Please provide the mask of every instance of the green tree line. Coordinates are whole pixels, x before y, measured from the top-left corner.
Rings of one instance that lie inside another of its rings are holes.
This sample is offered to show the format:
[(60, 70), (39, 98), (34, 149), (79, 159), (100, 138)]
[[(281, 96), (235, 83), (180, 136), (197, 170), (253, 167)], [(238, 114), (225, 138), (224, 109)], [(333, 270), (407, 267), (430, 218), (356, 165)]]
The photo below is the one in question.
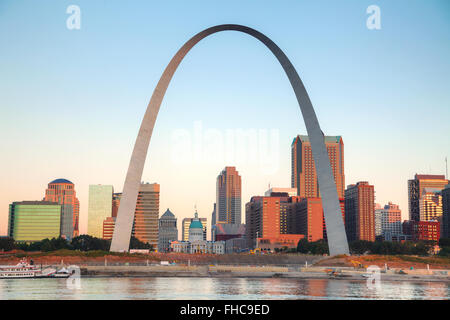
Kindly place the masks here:
[[(46, 239), (39, 241), (29, 243), (17, 242), (12, 238), (6, 237), (0, 238), (0, 251), (10, 251), (16, 249), (26, 251), (39, 251), (48, 252), (63, 249), (85, 251), (99, 250), (104, 251), (109, 251), (111, 243), (111, 241), (90, 236), (91, 235), (81, 235), (69, 241), (61, 237), (58, 238)], [(142, 242), (133, 236), (130, 241), (130, 249), (148, 249), (152, 250), (154, 248), (151, 244)]]
[[(424, 256), (428, 255), (435, 244), (433, 241), (423, 241), (413, 242), (409, 241), (403, 242), (379, 241), (373, 242), (369, 241), (358, 240), (349, 243), (350, 254), (363, 254), (396, 255), (419, 255)], [(328, 245), (326, 241), (320, 240), (314, 242), (310, 242), (305, 239), (301, 239), (298, 244), (297, 248), (297, 252), (307, 254), (317, 254), (321, 255), (325, 254), (329, 254)], [(446, 256), (450, 257), (450, 238), (443, 238), (438, 242), (441, 249), (439, 253), (440, 256)]]

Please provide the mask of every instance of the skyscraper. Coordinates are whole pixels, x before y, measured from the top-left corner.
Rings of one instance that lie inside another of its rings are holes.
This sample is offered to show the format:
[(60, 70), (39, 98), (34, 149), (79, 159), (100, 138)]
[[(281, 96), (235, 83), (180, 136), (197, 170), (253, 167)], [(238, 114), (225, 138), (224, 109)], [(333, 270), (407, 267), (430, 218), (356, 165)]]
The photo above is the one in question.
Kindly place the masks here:
[(173, 213), (168, 209), (167, 209), (165, 213), (159, 218), (158, 242), (158, 252), (165, 252), (169, 251), (170, 247), (170, 241), (176, 241), (178, 238), (177, 219)]
[(47, 238), (59, 238), (61, 229), (62, 206), (54, 202), (42, 201), (23, 201), (21, 202), (13, 202), (9, 207), (9, 214), (8, 235), (16, 241), (23, 242), (27, 242), (40, 241)]
[(112, 216), (112, 207), (113, 185), (89, 185), (88, 220), (88, 235), (98, 238), (103, 238), (103, 221), (107, 218)]
[(408, 196), (409, 212), (410, 220), (419, 221), (421, 220), (420, 209), (420, 200), (423, 194), (424, 188), (432, 188), (442, 190), (449, 182), (444, 175), (434, 175), (416, 174), (414, 179), (408, 180)]
[(363, 182), (359, 182), (355, 185), (349, 185), (345, 191), (345, 225), (348, 241), (362, 240), (375, 241), (375, 220), (374, 187), (364, 180)]
[(150, 243), (156, 249), (158, 245), (158, 228), (160, 189), (160, 185), (156, 183), (151, 184), (145, 183), (146, 184), (141, 184), (137, 200), (132, 234), (138, 239), (145, 243)]
[(74, 185), (71, 181), (64, 179), (56, 179), (49, 183), (45, 193), (44, 201), (56, 202), (61, 205), (62, 209), (61, 216), (61, 236), (70, 239), (79, 235), (79, 209), (80, 205), (75, 193)]
[[(319, 187), (318, 183), (316, 170), (308, 135), (298, 135), (293, 141), (291, 145), (291, 187), (297, 189), (297, 195), (303, 198), (311, 197), (316, 198), (320, 197)], [(339, 199), (344, 198), (345, 177), (344, 172), (344, 144), (341, 136), (325, 136), (324, 138), (337, 188), (338, 195)]]
[(216, 189), (216, 223), (222, 222), (232, 224), (241, 224), (241, 179), (235, 167), (225, 167), (225, 169), (221, 172), (217, 178)]
[(442, 201), (441, 190), (436, 188), (424, 188), (421, 196), (419, 200), (419, 205), (420, 221), (440, 221), (442, 218)]

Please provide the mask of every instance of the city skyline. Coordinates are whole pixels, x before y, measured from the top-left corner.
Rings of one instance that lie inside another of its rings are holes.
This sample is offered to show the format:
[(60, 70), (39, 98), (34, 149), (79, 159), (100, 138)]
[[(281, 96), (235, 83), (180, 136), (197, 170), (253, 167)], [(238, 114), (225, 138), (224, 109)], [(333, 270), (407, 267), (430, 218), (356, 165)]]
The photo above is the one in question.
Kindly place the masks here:
[[(135, 32), (135, 39), (119, 39), (126, 50), (116, 51), (108, 41), (101, 43), (117, 53), (104, 56), (93, 40), (103, 35), (99, 25), (106, 22), (99, 14), (100, 6), (80, 1), (84, 19), (78, 34), (59, 27), (59, 20), (65, 21), (64, 9), (49, 8), (44, 4), (36, 8), (37, 12), (49, 16), (48, 22), (33, 26), (31, 18), (22, 20), (14, 40), (7, 32), (14, 16), (23, 11), (20, 4), (5, 2), (10, 11), (0, 22), (0, 34), (3, 39), (10, 39), (11, 47), (2, 51), (0, 66), (6, 72), (0, 83), (6, 88), (0, 97), (2, 105), (0, 119), (2, 134), (9, 138), (1, 142), (5, 153), (0, 162), (4, 177), (0, 183), (0, 234), (6, 234), (9, 204), (15, 201), (41, 200), (47, 183), (59, 177), (74, 181), (80, 203), (80, 233), (87, 233), (88, 185), (97, 183), (112, 185), (121, 190), (132, 144), (149, 96), (162, 68), (181, 42), (202, 27), (217, 24), (217, 15), (195, 22), (187, 22), (183, 28), (151, 28), (160, 23), (163, 27), (176, 20), (176, 15), (165, 23), (166, 16), (155, 22), (142, 21), (144, 28), (124, 18), (120, 26), (110, 25), (112, 31), (120, 34), (120, 28), (124, 27)], [(400, 205), (403, 220), (407, 219), (407, 181), (417, 173), (445, 174), (444, 157), (450, 153), (450, 142), (445, 138), (448, 131), (449, 80), (444, 76), (450, 67), (447, 57), (450, 53), (448, 23), (438, 9), (443, 2), (425, 8), (400, 1), (395, 4), (383, 4), (383, 28), (375, 33), (364, 28), (364, 6), (335, 5), (333, 14), (320, 11), (319, 5), (297, 5), (290, 9), (302, 18), (291, 26), (280, 18), (289, 11), (279, 9), (263, 11), (275, 15), (279, 24), (267, 24), (262, 17), (251, 17), (242, 22), (275, 37), (280, 46), (292, 59), (310, 93), (325, 135), (342, 135), (346, 145), (346, 185), (366, 180), (376, 187), (376, 202), (385, 204), (391, 201)], [(161, 184), (161, 208), (171, 208), (178, 218), (191, 217), (195, 203), (202, 217), (208, 217), (215, 197), (214, 179), (218, 169), (230, 165), (237, 167), (242, 177), (242, 206), (255, 194), (263, 195), (269, 184), (280, 187), (290, 187), (290, 144), (292, 137), (306, 132), (300, 120), (285, 121), (299, 118), (297, 107), (280, 68), (256, 42), (232, 38), (227, 35), (218, 35), (224, 42), (212, 39), (182, 64), (167, 97), (170, 111), (163, 112), (157, 124), (160, 137), (153, 140), (149, 151), (151, 159), (144, 170), (143, 180)], [(200, 119), (205, 127), (222, 131), (235, 128), (278, 129), (280, 146), (273, 151), (280, 156), (277, 171), (262, 174), (258, 162), (244, 161), (195, 162), (184, 165), (172, 160), (168, 141), (173, 141), (172, 133), (179, 128), (192, 131), (193, 123)], [(305, 6), (315, 15), (319, 14), (324, 21), (340, 16), (345, 20), (337, 30), (305, 28), (304, 21), (313, 22), (305, 14)], [(25, 44), (43, 40), (39, 32), (65, 44), (54, 51), (39, 47), (33, 54), (24, 52), (18, 56), (11, 54)], [(408, 43), (402, 43), (409, 52), (406, 58), (389, 43), (402, 37), (414, 37), (425, 45), (417, 50)], [(232, 126), (226, 127), (215, 119), (219, 110), (224, 109), (238, 115)], [(329, 59), (322, 52), (318, 38), (336, 45), (335, 50), (339, 59)], [(274, 106), (284, 117), (251, 116), (257, 110), (268, 110)], [(417, 27), (411, 21), (423, 14), (429, 24)], [(80, 63), (86, 59), (99, 66), (90, 71)], [(27, 28), (36, 28), (38, 36), (32, 40), (26, 32)], [(78, 48), (95, 47), (80, 58)], [(224, 60), (219, 67), (208, 55), (215, 55)], [(250, 63), (244, 75), (239, 59)], [(66, 58), (50, 62), (47, 58), (48, 54)], [(43, 63), (49, 68), (45, 75), (37, 71)], [(357, 61), (344, 57), (352, 57), (352, 50), (359, 50)], [(232, 10), (228, 7), (219, 20), (225, 20)], [(117, 63), (117, 73), (108, 71), (112, 62)], [(136, 16), (137, 12), (127, 7), (124, 14)], [(227, 80), (238, 74), (240, 79), (229, 85)], [(111, 15), (118, 18), (118, 8), (112, 5)], [(26, 90), (34, 101), (20, 95), (21, 90)], [(341, 78), (339, 88), (333, 89), (331, 83)], [(227, 91), (236, 92), (236, 98), (225, 97)], [(191, 115), (183, 111), (187, 105), (193, 106)], [(173, 120), (173, 114), (182, 115), (183, 121)], [(422, 107), (433, 110), (432, 114), (423, 114)], [(193, 180), (196, 185), (193, 191), (186, 188)], [(65, 132), (65, 137), (53, 136), (53, 132)], [(433, 60), (425, 67), (419, 63), (424, 60)], [(345, 37), (350, 31), (354, 36), (351, 42)], [(141, 45), (142, 39), (150, 39), (150, 44)], [(222, 70), (212, 73), (207, 70), (213, 67)], [(153, 50), (158, 44), (162, 46), (160, 52)], [(39, 107), (41, 115), (29, 105)], [(91, 14), (100, 21), (88, 20)], [(260, 122), (248, 125), (255, 117)], [(390, 68), (397, 71), (395, 75), (389, 73)], [(111, 74), (112, 80), (106, 79), (105, 74)], [(396, 29), (403, 24), (410, 27)], [(206, 85), (206, 93), (199, 89)], [(72, 141), (67, 146), (61, 141)], [(26, 68), (17, 68), (22, 62)], [(200, 177), (192, 174), (201, 171)], [(124, 75), (124, 82), (117, 80)], [(137, 63), (129, 63), (136, 57)], [(95, 93), (89, 86), (97, 88)]]

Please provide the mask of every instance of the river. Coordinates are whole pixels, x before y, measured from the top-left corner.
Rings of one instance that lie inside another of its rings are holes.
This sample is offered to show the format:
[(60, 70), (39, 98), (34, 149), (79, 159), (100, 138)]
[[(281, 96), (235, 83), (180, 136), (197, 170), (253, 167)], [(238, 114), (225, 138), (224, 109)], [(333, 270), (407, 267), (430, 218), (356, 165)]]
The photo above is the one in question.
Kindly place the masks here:
[(183, 278), (179, 277), (133, 278), (114, 278), (82, 278), (76, 281), (69, 282), (65, 279), (0, 279), (0, 300), (17, 299), (34, 299), (43, 300), (66, 299), (151, 299), (174, 300), (221, 300), (234, 299), (238, 300), (291, 299), (450, 299), (450, 282), (416, 282), (382, 281), (379, 287), (369, 288), (364, 281), (325, 279), (292, 279), (270, 278)]

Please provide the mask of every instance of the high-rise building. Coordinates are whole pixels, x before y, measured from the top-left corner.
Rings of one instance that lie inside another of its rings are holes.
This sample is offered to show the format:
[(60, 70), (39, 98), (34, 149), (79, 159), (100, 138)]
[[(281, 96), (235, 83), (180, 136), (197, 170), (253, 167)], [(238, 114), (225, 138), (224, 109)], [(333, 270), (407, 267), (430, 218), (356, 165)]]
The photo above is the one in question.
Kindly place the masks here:
[(241, 178), (235, 167), (225, 167), (225, 169), (221, 172), (217, 178), (216, 189), (216, 223), (220, 222), (232, 224), (241, 224)]
[(158, 227), (159, 209), (160, 189), (160, 185), (156, 183), (151, 184), (147, 183), (141, 185), (139, 191), (137, 200), (132, 234), (140, 241), (151, 244), (154, 248), (158, 248)]
[(112, 200), (112, 217), (117, 217), (118, 210), (120, 205), (120, 201), (122, 194), (123, 193), (113, 193)]
[(375, 210), (375, 237), (379, 236), (382, 240), (392, 241), (393, 237), (398, 238), (402, 233), (401, 211), (398, 205), (389, 202), (384, 208), (378, 205)]
[(420, 200), (423, 194), (424, 188), (434, 188), (440, 190), (444, 189), (444, 188), (449, 182), (444, 175), (434, 175), (416, 174), (414, 179), (408, 180), (408, 194), (409, 214), (410, 220), (419, 221), (421, 220), (420, 213)]
[(374, 191), (374, 187), (364, 180), (363, 182), (359, 182), (355, 185), (349, 185), (345, 191), (345, 225), (348, 241), (362, 240), (375, 241), (375, 209), (374, 200), (375, 196)]
[(54, 202), (44, 201), (23, 201), (21, 202), (13, 202), (9, 207), (8, 235), (16, 241), (23, 242), (29, 242), (40, 241), (44, 239), (58, 238), (60, 236), (61, 228), (62, 206)]
[(310, 197), (308, 198), (303, 198), (295, 209), (296, 211), (296, 222), (299, 234), (304, 234), (306, 239), (312, 242), (323, 239), (323, 234), (324, 232), (323, 227), (324, 223), (322, 203), (321, 198), (316, 198)]
[[(295, 226), (295, 233), (304, 234), (307, 240), (314, 242), (322, 239), (327, 240), (327, 232), (321, 198), (302, 198), (298, 203), (291, 206), (292, 214), (292, 220)], [(345, 225), (345, 203), (343, 199), (341, 199), (340, 203), (343, 221)]]
[(375, 236), (377, 240), (382, 238), (382, 211), (383, 207), (380, 204), (376, 203), (375, 206)]
[(170, 247), (170, 241), (177, 241), (178, 239), (177, 219), (173, 213), (169, 209), (168, 208), (165, 213), (159, 218), (158, 242), (158, 252), (165, 252), (169, 251)]
[[(182, 241), (189, 241), (189, 227), (191, 223), (194, 218), (184, 218), (182, 221)], [(202, 223), (203, 229), (203, 240), (205, 240), (206, 242), (207, 236), (207, 219), (205, 218), (199, 218), (200, 222)]]
[(88, 227), (87, 234), (94, 237), (99, 238), (103, 238), (103, 221), (108, 217), (112, 217), (112, 205), (113, 185), (90, 185), (89, 188), (88, 213)]
[[(297, 195), (303, 198), (307, 198), (309, 197), (316, 198), (320, 197), (318, 181), (314, 160), (308, 135), (298, 135), (293, 141), (291, 147), (291, 187), (297, 189)], [(337, 188), (338, 198), (344, 198), (345, 177), (344, 172), (344, 144), (341, 136), (325, 136), (324, 140), (328, 153), (332, 170)]]
[(433, 188), (424, 188), (421, 196), (419, 200), (419, 212), (421, 221), (441, 221), (442, 217), (442, 200), (441, 189)]
[(285, 196), (264, 197), (260, 196), (255, 196), (251, 198), (250, 202), (246, 204), (246, 232), (247, 244), (249, 248), (262, 248), (268, 250), (273, 250), (277, 248), (285, 247), (296, 248), (299, 240), (305, 235), (296, 233), (294, 228), (295, 224), (293, 221), (291, 206), (300, 200), (300, 197), (290, 197), (285, 194)]
[(103, 224), (103, 233), (102, 238), (106, 240), (112, 240), (115, 225), (116, 217), (108, 217), (104, 219)]
[(44, 201), (56, 202), (61, 205), (62, 210), (61, 217), (61, 236), (70, 239), (79, 235), (79, 212), (80, 204), (75, 191), (74, 184), (70, 181), (66, 179), (56, 179), (49, 183), (45, 193)]
[(448, 184), (442, 191), (442, 200), (443, 214), (442, 225), (443, 223), (442, 229), (442, 233), (443, 231), (442, 237), (446, 238), (450, 238), (450, 184)]

